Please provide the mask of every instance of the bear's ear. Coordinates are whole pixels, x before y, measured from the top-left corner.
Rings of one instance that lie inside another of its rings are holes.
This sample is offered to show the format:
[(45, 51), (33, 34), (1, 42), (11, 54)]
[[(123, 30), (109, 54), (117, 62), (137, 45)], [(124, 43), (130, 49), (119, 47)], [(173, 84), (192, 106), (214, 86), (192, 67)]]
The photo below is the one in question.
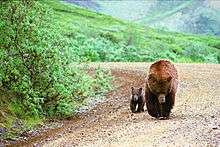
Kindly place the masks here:
[(167, 79), (168, 82), (170, 82), (172, 78), (170, 75)]
[(134, 87), (131, 87), (131, 91), (132, 90), (131, 92), (133, 96), (134, 93)]

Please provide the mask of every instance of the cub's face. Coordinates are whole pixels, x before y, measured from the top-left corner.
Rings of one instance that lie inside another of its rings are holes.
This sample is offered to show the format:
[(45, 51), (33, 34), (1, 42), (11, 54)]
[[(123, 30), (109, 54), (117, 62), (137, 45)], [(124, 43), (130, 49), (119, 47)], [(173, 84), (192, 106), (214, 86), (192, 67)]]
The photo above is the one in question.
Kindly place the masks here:
[(131, 91), (132, 89), (131, 94), (131, 99), (134, 101), (138, 101), (143, 95), (142, 88), (137, 88), (131, 87)]

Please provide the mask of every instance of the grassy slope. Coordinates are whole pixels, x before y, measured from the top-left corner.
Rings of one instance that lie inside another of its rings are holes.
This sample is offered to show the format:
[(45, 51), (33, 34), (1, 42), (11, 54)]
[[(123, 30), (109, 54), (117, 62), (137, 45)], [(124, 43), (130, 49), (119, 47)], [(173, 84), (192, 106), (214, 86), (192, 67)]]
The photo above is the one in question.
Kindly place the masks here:
[[(55, 10), (55, 14), (56, 18), (61, 24), (62, 30), (64, 30), (64, 34), (66, 34), (72, 32), (81, 32), (86, 31), (86, 29), (92, 30), (95, 31), (99, 29), (102, 30), (106, 30), (110, 29), (110, 30), (114, 28), (114, 26), (121, 26), (123, 27), (125, 23), (119, 20), (113, 19), (112, 17), (85, 10), (78, 7), (73, 6), (73, 5), (62, 2), (54, 1), (48, 1), (45, 3)], [(106, 26), (109, 26), (107, 29)]]
[[(197, 59), (197, 57), (189, 57), (187, 53), (187, 49), (193, 48), (195, 50), (200, 47), (205, 48), (206, 52), (201, 51), (202, 57), (206, 54), (212, 54), (217, 52), (220, 47), (220, 41), (219, 37), (203, 36), (194, 35), (178, 33), (173, 33), (141, 26), (116, 19), (109, 16), (93, 12), (83, 9), (67, 3), (56, 1), (48, 1), (47, 4), (48, 5), (55, 10), (55, 15), (57, 20), (62, 28), (64, 37), (68, 37), (72, 42), (77, 34), (81, 34), (89, 38), (100, 38), (100, 36), (113, 42), (119, 47), (113, 48), (116, 52), (118, 48), (126, 46), (128, 44), (135, 48), (129, 56), (136, 55), (141, 58), (133, 59), (129, 59), (125, 58), (120, 60), (120, 56), (117, 61), (151, 61), (156, 60), (160, 58), (167, 58), (176, 62), (212, 62), (216, 63), (218, 60), (209, 60), (209, 59), (202, 61), (202, 59)], [(162, 52), (165, 50), (169, 50), (172, 57), (165, 55), (157, 55), (151, 59), (149, 56), (153, 56), (156, 49), (158, 52)], [(115, 61), (113, 60), (107, 59), (101, 61)], [(147, 55), (150, 58), (145, 58)], [(98, 61), (94, 59), (93, 61)]]
[(90, 1), (86, 1), (80, 2), (88, 6), (89, 9), (101, 12), (101, 13), (108, 14), (114, 17), (137, 22), (146, 25), (150, 25), (155, 28), (161, 28), (161, 27), (177, 32), (187, 32), (195, 34), (202, 34), (219, 35), (220, 25), (220, 12), (218, 6), (220, 3), (215, 1), (216, 2), (209, 0), (205, 1), (195, 0), (181, 1), (177, 0), (171, 1), (158, 0), (154, 1), (112, 1), (92, 0), (93, 3), (98, 6), (98, 10), (88, 4)]

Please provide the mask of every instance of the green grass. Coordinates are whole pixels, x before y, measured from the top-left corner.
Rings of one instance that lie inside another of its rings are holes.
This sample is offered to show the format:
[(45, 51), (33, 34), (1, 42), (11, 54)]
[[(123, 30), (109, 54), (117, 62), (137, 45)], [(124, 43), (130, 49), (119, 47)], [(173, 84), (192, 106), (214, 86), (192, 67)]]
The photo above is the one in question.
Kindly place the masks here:
[[(45, 3), (55, 11), (55, 18), (62, 30), (62, 35), (70, 41), (69, 47), (70, 50), (77, 50), (81, 52), (80, 56), (85, 58), (86, 61), (154, 61), (163, 58), (165, 58), (175, 62), (191, 62), (214, 63), (219, 63), (219, 51), (220, 37), (215, 37), (189, 34), (168, 32), (162, 29), (153, 29), (149, 27), (127, 22), (105, 15), (89, 11), (67, 3), (56, 1), (50, 1)], [(174, 9), (172, 13), (191, 3), (191, 1), (183, 3)], [(198, 54), (195, 53), (198, 49)]]
[(172, 31), (179, 32), (184, 32), (196, 34), (206, 34), (220, 36), (220, 18), (219, 20), (220, 14), (220, 10), (212, 7), (210, 1), (192, 0), (182, 1), (178, 0), (166, 1), (162, 0), (152, 1), (137, 1), (133, 0), (127, 1), (113, 1), (93, 0), (93, 2), (97, 7), (90, 6), (87, 1), (83, 2), (89, 9), (113, 16), (113, 17), (120, 18), (125, 20), (134, 21), (140, 24), (146, 25), (150, 25), (151, 27), (158, 28), (162, 27)]

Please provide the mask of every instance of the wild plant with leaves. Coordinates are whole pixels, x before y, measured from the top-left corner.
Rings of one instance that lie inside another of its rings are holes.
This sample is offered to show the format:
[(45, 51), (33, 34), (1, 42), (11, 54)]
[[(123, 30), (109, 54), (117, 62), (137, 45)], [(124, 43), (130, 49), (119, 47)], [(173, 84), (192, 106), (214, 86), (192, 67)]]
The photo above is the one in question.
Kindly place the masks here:
[[(71, 115), (79, 102), (86, 98), (91, 97), (98, 91), (101, 93), (105, 91), (100, 85), (100, 80), (98, 83), (99, 78), (94, 79), (79, 68), (68, 66), (70, 62), (76, 61), (80, 58), (76, 55), (70, 55), (73, 53), (66, 47), (67, 41), (60, 36), (59, 29), (56, 24), (52, 20), (52, 13), (49, 8), (37, 1), (28, 1), (25, 0), (21, 1), (1, 1), (0, 12), (0, 32), (1, 36), (0, 41), (0, 80), (1, 86), (6, 92), (9, 91), (14, 93), (16, 98), (20, 99), (24, 105), (27, 113), (36, 115), (45, 114), (52, 116), (57, 115)], [(99, 87), (98, 89), (90, 88), (94, 86)], [(109, 79), (102, 82), (109, 82)]]

